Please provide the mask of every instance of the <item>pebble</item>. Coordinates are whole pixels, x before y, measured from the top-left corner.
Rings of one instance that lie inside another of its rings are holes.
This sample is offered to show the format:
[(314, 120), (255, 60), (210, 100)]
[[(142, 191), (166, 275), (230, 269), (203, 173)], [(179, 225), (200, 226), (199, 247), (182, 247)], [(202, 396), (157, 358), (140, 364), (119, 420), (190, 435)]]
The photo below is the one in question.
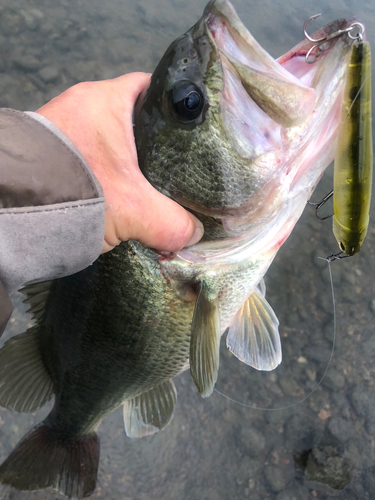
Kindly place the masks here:
[(134, 59), (132, 55), (127, 51), (127, 42), (126, 38), (118, 38), (113, 40), (109, 48), (107, 53), (109, 61), (113, 64), (118, 64), (124, 62), (132, 62)]
[(306, 499), (307, 500), (309, 497), (309, 492), (307, 488), (301, 484), (300, 484), (296, 482), (294, 486), (281, 492), (276, 496), (276, 500), (302, 500)]
[(331, 415), (327, 410), (323, 409), (321, 409), (318, 415), (318, 419), (319, 418), (324, 421), (328, 419)]
[(45, 67), (41, 69), (38, 73), (38, 74), (42, 80), (46, 83), (53, 83), (57, 81), (60, 77), (60, 72), (57, 67), (53, 66), (45, 66)]
[(350, 457), (351, 462), (359, 469), (365, 469), (370, 467), (374, 467), (375, 463), (375, 457), (373, 443), (373, 439), (372, 434), (360, 436), (357, 434), (346, 444), (347, 448), (347, 456)]
[[(4, 58), (0, 58), (0, 72), (5, 72), (7, 68), (7, 63)], [(1, 40), (0, 43), (1, 45)]]
[(343, 286), (341, 289), (341, 298), (343, 302), (347, 302), (351, 304), (357, 304), (357, 300), (358, 295), (355, 293), (353, 293), (353, 286), (351, 285), (349, 286)]
[(374, 352), (375, 348), (375, 336), (373, 335), (371, 335), (368, 339), (361, 343), (361, 347), (364, 353), (368, 354), (367, 355)]
[(276, 466), (270, 465), (265, 467), (264, 472), (269, 487), (273, 492), (277, 493), (286, 488), (286, 481), (282, 469)]
[(375, 479), (374, 472), (370, 470), (366, 471), (365, 470), (365, 475), (364, 482), (365, 488), (367, 492), (374, 492), (375, 490)]
[(253, 457), (257, 457), (261, 453), (265, 446), (265, 438), (261, 432), (252, 427), (242, 427), (240, 433), (240, 440), (241, 444), (246, 450), (249, 456)]
[(15, 67), (26, 72), (30, 71), (34, 71), (40, 68), (42, 62), (35, 57), (31, 55), (23, 55), (15, 58), (13, 62)]
[(333, 321), (329, 321), (324, 327), (323, 332), (325, 339), (326, 339), (330, 342), (333, 342), (334, 336), (334, 323)]
[(336, 416), (331, 419), (328, 424), (328, 428), (332, 435), (336, 437), (340, 442), (345, 442), (353, 436), (353, 427), (351, 422), (339, 416)]
[(322, 432), (316, 421), (313, 421), (300, 414), (296, 414), (291, 418), (287, 419), (286, 428), (284, 435), (286, 449), (292, 452), (299, 451), (306, 448), (306, 441), (311, 446), (319, 441)]
[(341, 417), (348, 420), (350, 419), (351, 409), (350, 403), (349, 403), (348, 399), (344, 393), (343, 395), (343, 391), (336, 391), (332, 396), (332, 406), (338, 410)]
[(236, 480), (237, 484), (243, 484), (248, 483), (250, 489), (254, 489), (250, 487), (255, 483), (255, 477), (257, 477), (258, 471), (260, 467), (260, 461), (252, 459), (248, 456), (244, 456), (241, 460), (241, 462), (236, 473)]
[(306, 374), (310, 381), (315, 382), (316, 380), (316, 370), (312, 368), (307, 368), (306, 370)]
[(322, 384), (326, 387), (333, 390), (340, 389), (344, 388), (345, 382), (345, 376), (340, 372), (334, 368), (330, 367), (324, 377), (322, 381)]
[(281, 492), (277, 495), (276, 500), (297, 500), (297, 498), (294, 493), (295, 492), (282, 491), (284, 492)]
[(318, 412), (323, 408), (329, 408), (330, 402), (330, 394), (325, 390), (321, 390), (317, 390), (308, 398), (308, 402), (309, 406), (313, 411)]
[(375, 415), (375, 399), (373, 394), (360, 385), (358, 385), (349, 394), (349, 399), (352, 404), (354, 409), (358, 415), (363, 416), (367, 416), (368, 414)]
[(290, 396), (298, 396), (301, 392), (301, 388), (293, 378), (289, 376), (290, 377), (284, 377), (280, 379), (280, 385), (285, 395)]
[(20, 16), (18, 12), (10, 8), (4, 8), (0, 13), (0, 31), (2, 35), (9, 36), (13, 36), (17, 35), (21, 32), (24, 27), (22, 16)]
[(331, 353), (332, 347), (329, 342), (323, 339), (318, 339), (314, 344), (306, 346), (304, 349), (304, 355), (309, 361), (312, 360), (320, 362), (327, 362), (329, 359)]
[(38, 29), (42, 21), (45, 16), (44, 16), (43, 12), (38, 9), (34, 8), (32, 8), (28, 10), (21, 9), (19, 12), (20, 16), (22, 16), (26, 26), (29, 30), (34, 30)]

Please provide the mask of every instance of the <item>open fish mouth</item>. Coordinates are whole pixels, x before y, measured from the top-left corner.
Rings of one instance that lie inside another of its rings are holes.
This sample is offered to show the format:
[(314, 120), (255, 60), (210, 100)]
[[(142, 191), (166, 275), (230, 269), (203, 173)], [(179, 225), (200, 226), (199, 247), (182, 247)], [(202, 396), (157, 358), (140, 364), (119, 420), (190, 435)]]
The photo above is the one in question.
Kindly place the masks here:
[[(231, 4), (225, 0), (214, 0), (207, 5), (203, 16), (207, 27), (221, 57), (224, 79), (224, 90), (221, 101), (224, 127), (234, 147), (243, 157), (254, 158), (269, 152), (284, 149), (289, 146), (283, 139), (284, 130), (322, 121), (322, 115), (316, 111), (323, 106), (330, 111), (331, 117), (328, 122), (339, 117), (342, 99), (342, 85), (327, 101), (325, 89), (345, 74), (348, 55), (353, 39), (344, 34), (319, 45), (313, 50), (309, 57), (310, 64), (306, 62), (306, 55), (315, 43), (305, 38), (295, 47), (276, 60), (263, 49), (243, 24)], [(344, 30), (352, 25), (356, 19), (338, 19), (310, 35), (315, 39), (320, 39), (340, 30)]]
[[(201, 19), (189, 30), (170, 45), (154, 72), (149, 89), (140, 95), (135, 116), (135, 131), (140, 168), (151, 184), (163, 193), (203, 218), (206, 225), (215, 226), (211, 235), (212, 240), (258, 233), (268, 224), (281, 215), (287, 219), (290, 213), (297, 219), (324, 171), (333, 159), (340, 125), (344, 86), (351, 47), (354, 40), (344, 33), (318, 45), (309, 53), (315, 42), (305, 39), (276, 61), (261, 47), (241, 21), (228, 0), (213, 0), (207, 6)], [(312, 34), (315, 39), (352, 27), (355, 19), (341, 19), (333, 22)], [(305, 61), (307, 53), (312, 64)]]
[(208, 11), (206, 15), (206, 23), (216, 44), (220, 51), (224, 68), (229, 71), (237, 77), (251, 98), (257, 103), (259, 107), (277, 123), (283, 126), (290, 127), (302, 123), (312, 111), (316, 98), (316, 93), (314, 89), (306, 85), (272, 58), (256, 41), (240, 20), (234, 10), (228, 2), (215, 2), (208, 5)]
[[(258, 241), (260, 246), (278, 248), (289, 235), (326, 168), (334, 158), (338, 132), (341, 125), (341, 113), (344, 87), (350, 51), (354, 41), (346, 32), (314, 46), (314, 42), (306, 38), (286, 53), (276, 60), (261, 47), (244, 25), (229, 2), (225, 0), (214, 0), (207, 5), (203, 17), (211, 43), (220, 56), (224, 84), (220, 97), (221, 121), (226, 137), (231, 147), (241, 158), (245, 159), (246, 169), (253, 174), (255, 188), (242, 205), (225, 207), (222, 211), (199, 209), (208, 215), (219, 217), (222, 225), (229, 237), (248, 242)], [(184, 253), (185, 261), (194, 262), (201, 259), (204, 251), (208, 255), (216, 255), (233, 250), (236, 240), (202, 244)], [(336, 20), (311, 34), (312, 39), (320, 39), (347, 29), (357, 22), (356, 18)], [(309, 53), (309, 64), (305, 59)]]

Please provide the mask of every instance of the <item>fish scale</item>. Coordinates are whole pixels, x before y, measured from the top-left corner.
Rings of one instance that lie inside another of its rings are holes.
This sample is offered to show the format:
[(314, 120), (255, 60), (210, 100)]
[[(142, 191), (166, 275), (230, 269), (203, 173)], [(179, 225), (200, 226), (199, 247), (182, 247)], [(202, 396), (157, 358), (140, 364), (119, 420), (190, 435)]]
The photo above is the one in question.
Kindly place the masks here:
[[(140, 243), (123, 243), (112, 252), (104, 256), (91, 266), (77, 275), (59, 280), (53, 284), (48, 310), (40, 323), (39, 334), (44, 345), (45, 363), (49, 370), (54, 370), (53, 381), (65, 398), (58, 400), (50, 419), (52, 427), (65, 428), (66, 438), (95, 429), (109, 408), (114, 409), (130, 396), (135, 396), (180, 373), (186, 365), (189, 349), (190, 325), (195, 303), (185, 303), (178, 299), (177, 294), (160, 272), (160, 267), (156, 259), (147, 259), (142, 255)], [(90, 288), (90, 296), (83, 305), (85, 320), (82, 324), (82, 315), (75, 318), (73, 313), (59, 336), (51, 327), (75, 305), (77, 300), (82, 301), (82, 288)], [(170, 307), (171, 302), (178, 307), (178, 315)], [(131, 283), (132, 288), (122, 287), (123, 283)], [(81, 345), (85, 346), (84, 355), (80, 356)], [(63, 352), (59, 344), (65, 345)], [(56, 357), (49, 354), (58, 353)]]

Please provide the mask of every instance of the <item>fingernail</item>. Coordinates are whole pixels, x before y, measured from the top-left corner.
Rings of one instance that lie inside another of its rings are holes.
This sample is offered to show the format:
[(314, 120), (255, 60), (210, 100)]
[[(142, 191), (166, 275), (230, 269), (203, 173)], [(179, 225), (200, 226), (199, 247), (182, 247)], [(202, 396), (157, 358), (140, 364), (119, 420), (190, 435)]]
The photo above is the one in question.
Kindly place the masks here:
[(193, 219), (196, 226), (196, 228), (192, 237), (189, 241), (184, 247), (188, 247), (192, 246), (200, 241), (203, 236), (204, 232), (204, 228), (202, 223), (194, 216), (192, 216), (192, 220)]

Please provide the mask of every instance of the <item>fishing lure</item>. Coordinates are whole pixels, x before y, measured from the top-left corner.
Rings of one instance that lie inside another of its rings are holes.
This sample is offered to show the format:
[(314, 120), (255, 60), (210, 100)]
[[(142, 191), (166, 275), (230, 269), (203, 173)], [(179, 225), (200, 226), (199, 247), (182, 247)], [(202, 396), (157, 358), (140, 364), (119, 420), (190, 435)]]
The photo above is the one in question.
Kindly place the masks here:
[[(333, 223), (333, 232), (338, 243), (340, 250), (348, 256), (352, 256), (360, 250), (368, 229), (371, 197), (373, 158), (371, 112), (371, 55), (369, 42), (363, 40), (364, 25), (355, 21), (348, 29), (339, 31), (325, 38), (314, 40), (306, 32), (306, 26), (309, 20), (318, 17), (313, 15), (304, 25), (305, 36), (315, 43), (306, 56), (306, 62), (310, 63), (309, 57), (311, 53), (317, 46), (334, 37), (347, 33), (349, 37), (356, 40), (352, 45), (343, 100), (341, 127), (339, 134), (334, 167), (334, 178), (333, 201), (334, 208)], [(317, 212), (322, 205), (333, 193), (329, 193), (321, 202), (316, 204)], [(357, 27), (359, 31), (356, 36), (352, 36), (351, 31)], [(341, 258), (341, 253), (334, 257)]]
[(366, 235), (368, 227), (371, 196), (373, 159), (372, 142), (371, 109), (371, 55), (369, 42), (360, 40), (354, 43), (352, 47), (348, 69), (342, 112), (342, 124), (339, 135), (334, 167), (334, 178), (333, 201), (334, 208), (333, 223), (333, 232), (341, 250), (350, 257), (359, 251)]

